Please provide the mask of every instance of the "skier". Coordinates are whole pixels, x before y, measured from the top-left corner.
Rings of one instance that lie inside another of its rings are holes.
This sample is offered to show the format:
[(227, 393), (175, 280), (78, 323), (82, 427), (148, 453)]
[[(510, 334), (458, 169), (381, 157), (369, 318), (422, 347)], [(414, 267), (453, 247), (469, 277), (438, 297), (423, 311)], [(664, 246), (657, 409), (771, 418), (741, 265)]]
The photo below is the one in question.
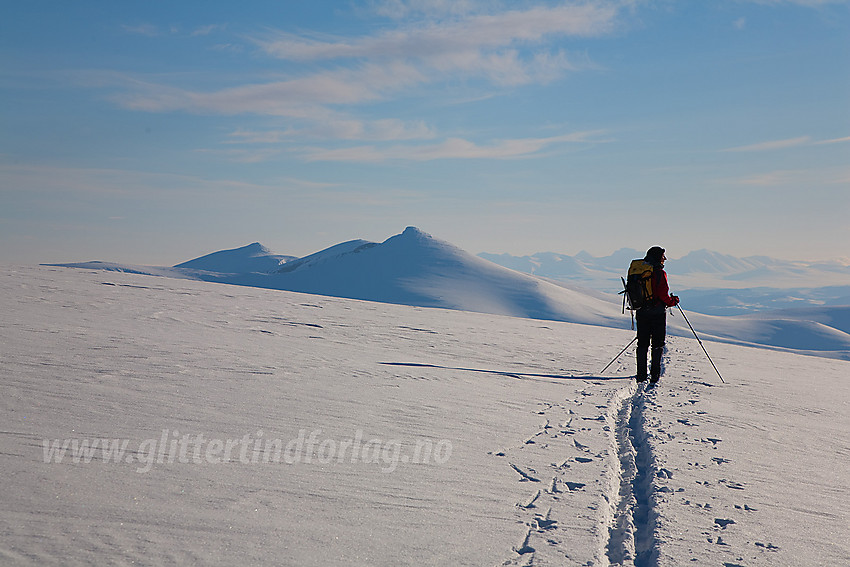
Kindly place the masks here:
[(679, 297), (669, 294), (669, 287), (666, 273), (663, 268), (666, 260), (665, 250), (657, 245), (648, 250), (644, 261), (652, 266), (652, 298), (636, 312), (637, 332), (637, 370), (636, 379), (639, 383), (647, 380), (647, 354), (651, 344), (650, 384), (658, 383), (661, 373), (661, 359), (663, 352), (666, 335), (666, 308), (678, 305)]

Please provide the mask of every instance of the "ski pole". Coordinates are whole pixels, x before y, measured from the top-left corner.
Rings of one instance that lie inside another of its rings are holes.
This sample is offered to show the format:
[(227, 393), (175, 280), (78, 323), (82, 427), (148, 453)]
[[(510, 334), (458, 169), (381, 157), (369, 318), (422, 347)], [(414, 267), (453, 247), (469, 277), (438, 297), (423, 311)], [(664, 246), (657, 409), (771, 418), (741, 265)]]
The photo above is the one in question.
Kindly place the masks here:
[(725, 381), (708, 353), (699, 337), (690, 323), (681, 306), (677, 304), (677, 306), (682, 314), (690, 329), (699, 343), (711, 364), (716, 372), (720, 378), (721, 382), (725, 384)]
[(626, 347), (622, 349), (619, 354), (604, 367), (600, 373), (601, 374), (602, 374), (623, 354), (637, 339), (637, 335)]

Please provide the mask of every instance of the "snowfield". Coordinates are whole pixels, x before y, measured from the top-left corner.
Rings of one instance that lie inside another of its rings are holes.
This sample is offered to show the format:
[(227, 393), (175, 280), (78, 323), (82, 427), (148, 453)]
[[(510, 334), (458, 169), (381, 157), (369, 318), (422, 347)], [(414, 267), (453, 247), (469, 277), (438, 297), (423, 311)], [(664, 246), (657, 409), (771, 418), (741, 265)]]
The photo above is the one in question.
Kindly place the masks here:
[(722, 385), (695, 339), (670, 336), (662, 382), (649, 392), (634, 385), (631, 349), (602, 376), (598, 371), (634, 337), (630, 330), (445, 309), (408, 306), (102, 270), (7, 266), (0, 268), (0, 368), (3, 384), (0, 465), (4, 480), (0, 502), (0, 563), (13, 565), (168, 564), (341, 565), (850, 565), (850, 439), (848, 362), (703, 340), (728, 384)]

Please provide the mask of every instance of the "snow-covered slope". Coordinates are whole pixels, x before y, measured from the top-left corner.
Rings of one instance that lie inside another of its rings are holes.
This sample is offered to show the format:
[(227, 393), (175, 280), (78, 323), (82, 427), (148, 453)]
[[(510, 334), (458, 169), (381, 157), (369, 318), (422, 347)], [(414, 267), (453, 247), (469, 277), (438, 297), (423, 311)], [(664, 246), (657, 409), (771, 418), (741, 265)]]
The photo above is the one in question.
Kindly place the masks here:
[(174, 267), (211, 272), (234, 274), (238, 273), (269, 272), (277, 269), (282, 265), (297, 258), (295, 257), (276, 254), (272, 252), (267, 248), (256, 242), (249, 245), (235, 249), (218, 251), (177, 265)]
[(850, 363), (710, 342), (707, 346), (728, 384), (721, 385), (695, 340), (671, 336), (661, 383), (650, 393), (634, 388), (632, 351), (624, 354), (604, 377), (599, 371), (633, 336), (628, 330), (406, 306), (122, 273), (42, 267), (0, 268), (0, 273), (0, 378), (2, 382), (0, 448), (0, 563), (5, 565), (190, 564), (336, 566), (459, 565), (747, 565), (846, 565), (850, 556), (850, 422), (846, 418)]
[[(850, 307), (831, 308), (831, 315), (811, 311), (807, 309), (796, 310), (792, 313), (772, 312), (756, 315), (725, 317), (712, 316), (693, 313), (687, 316), (691, 323), (698, 330), (700, 336), (733, 343), (790, 350), (799, 353), (850, 360), (850, 333), (840, 327), (846, 323), (847, 313)], [(673, 310), (668, 318), (668, 331), (681, 336), (694, 336), (678, 311)]]

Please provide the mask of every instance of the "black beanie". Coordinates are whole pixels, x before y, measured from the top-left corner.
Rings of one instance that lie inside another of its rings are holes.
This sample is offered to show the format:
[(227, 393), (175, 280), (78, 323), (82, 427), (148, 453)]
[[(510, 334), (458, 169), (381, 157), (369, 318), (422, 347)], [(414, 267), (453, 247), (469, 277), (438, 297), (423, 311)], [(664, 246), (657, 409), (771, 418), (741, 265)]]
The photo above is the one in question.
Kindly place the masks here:
[(665, 249), (658, 246), (654, 246), (648, 250), (645, 259), (655, 264), (660, 264), (665, 253)]

